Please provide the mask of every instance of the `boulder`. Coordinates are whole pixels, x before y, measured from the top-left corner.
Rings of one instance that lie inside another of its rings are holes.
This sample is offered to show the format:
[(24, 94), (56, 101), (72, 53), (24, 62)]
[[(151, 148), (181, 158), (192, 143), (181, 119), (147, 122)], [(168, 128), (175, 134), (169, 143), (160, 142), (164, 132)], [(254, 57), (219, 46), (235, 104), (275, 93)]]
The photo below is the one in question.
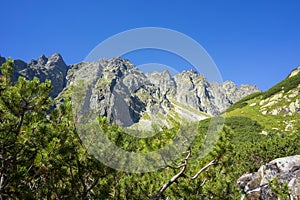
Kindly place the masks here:
[(292, 156), (281, 158), (276, 159), (266, 164), (261, 166), (257, 172), (242, 175), (237, 182), (237, 187), (240, 188), (244, 196), (248, 199), (261, 199), (265, 200), (276, 199), (280, 199), (280, 196), (276, 192), (271, 189), (270, 183), (275, 180), (279, 181), (278, 182), (277, 189), (279, 188), (282, 190), (282, 185), (286, 183), (288, 187), (288, 191), (283, 191), (288, 193), (290, 199), (295, 200), (300, 200), (300, 155)]

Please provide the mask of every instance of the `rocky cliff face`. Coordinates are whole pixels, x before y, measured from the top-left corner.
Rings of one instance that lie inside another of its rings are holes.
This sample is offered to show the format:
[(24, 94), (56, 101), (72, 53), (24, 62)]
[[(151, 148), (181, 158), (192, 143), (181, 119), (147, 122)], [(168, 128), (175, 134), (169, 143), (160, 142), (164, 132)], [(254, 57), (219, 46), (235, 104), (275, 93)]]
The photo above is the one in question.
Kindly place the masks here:
[[(91, 84), (85, 94), (85, 109), (90, 109), (102, 116), (106, 116), (110, 121), (122, 126), (130, 126), (135, 125), (143, 129), (148, 128), (154, 123), (160, 125), (172, 126), (175, 121), (194, 121), (203, 119), (213, 115), (218, 115), (229, 106), (243, 97), (259, 90), (257, 87), (250, 85), (244, 85), (238, 86), (231, 81), (227, 81), (223, 83), (214, 83), (210, 82), (202, 75), (197, 74), (195, 71), (184, 71), (172, 77), (168, 71), (148, 73), (146, 75), (127, 60), (120, 58), (101, 60), (91, 63), (80, 63), (67, 66), (59, 53), (48, 57), (43, 55), (36, 60), (31, 60), (28, 64), (21, 60), (15, 60), (15, 71), (12, 78), (15, 82), (20, 75), (30, 80), (36, 76), (42, 81), (50, 79), (53, 87), (50, 97), (57, 97), (61, 91), (67, 90), (80, 82)], [(0, 57), (0, 64), (4, 63), (6, 58)]]
[[(15, 67), (13, 76), (12, 77), (12, 81), (17, 81), (18, 77), (21, 76), (31, 80), (35, 77), (39, 78), (42, 83), (47, 79), (50, 80), (53, 87), (53, 89), (50, 94), (51, 97), (56, 97), (62, 91), (66, 84), (66, 78), (68, 68), (62, 58), (60, 54), (53, 54), (52, 56), (46, 57), (43, 55), (36, 60), (32, 60), (28, 63), (21, 60), (14, 60)], [(0, 57), (0, 65), (5, 62), (5, 58)]]
[(88, 103), (87, 107), (106, 117), (111, 121), (123, 126), (130, 126), (135, 125), (143, 128), (150, 126), (150, 122), (156, 121), (157, 124), (161, 125), (172, 126), (172, 122), (180, 120), (194, 121), (203, 119), (211, 115), (218, 115), (230, 105), (248, 94), (259, 91), (257, 87), (250, 85), (237, 86), (233, 82), (217, 83), (212, 83), (206, 80), (204, 76), (200, 75), (193, 71), (184, 71), (172, 77), (168, 71), (148, 73), (146, 75), (127, 60), (120, 58), (114, 58), (107, 60), (103, 60), (93, 63), (81, 63), (70, 66), (67, 77), (68, 85), (75, 84), (80, 81), (88, 82), (93, 80), (92, 88), (90, 88)]

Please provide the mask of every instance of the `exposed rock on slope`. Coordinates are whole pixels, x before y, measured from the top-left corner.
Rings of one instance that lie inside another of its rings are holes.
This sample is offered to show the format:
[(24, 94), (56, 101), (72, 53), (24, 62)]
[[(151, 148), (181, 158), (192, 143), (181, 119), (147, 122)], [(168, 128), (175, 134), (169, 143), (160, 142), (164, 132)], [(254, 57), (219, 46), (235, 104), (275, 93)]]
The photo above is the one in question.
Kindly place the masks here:
[(258, 171), (254, 173), (244, 175), (238, 179), (237, 185), (242, 191), (248, 199), (261, 199), (265, 200), (270, 199), (280, 199), (278, 195), (271, 189), (270, 184), (274, 183), (276, 178), (278, 181), (278, 185), (273, 186), (278, 188), (282, 187), (283, 183), (288, 185), (288, 189), (287, 193), (289, 193), (290, 199), (296, 200), (300, 200), (300, 155), (295, 156), (285, 157), (276, 159), (260, 167)]
[(241, 100), (229, 107), (226, 112), (226, 116), (242, 116), (247, 117), (260, 122), (264, 126), (264, 130), (271, 133), (276, 132), (280, 134), (286, 132), (293, 132), (297, 133), (300, 128), (300, 72), (300, 66), (291, 72), (286, 78), (266, 91), (260, 93), (256, 93)]
[(144, 74), (137, 68), (127, 60), (119, 58), (108, 59), (92, 63), (81, 63), (70, 66), (67, 79), (69, 85), (82, 81), (87, 82), (93, 81), (92, 86), (89, 90), (88, 103), (87, 108), (94, 110), (101, 115), (105, 116), (111, 121), (123, 126), (130, 126), (138, 122), (140, 127), (144, 128), (149, 126), (149, 122), (157, 121), (155, 123), (162, 125), (171, 126), (174, 121), (182, 120), (193, 121), (204, 119), (210, 115), (218, 115), (230, 105), (241, 98), (251, 93), (259, 91), (257, 87), (249, 85), (236, 86), (233, 82), (217, 83), (212, 83), (206, 80), (204, 76), (200, 75), (193, 71), (184, 71), (172, 77), (167, 71), (161, 72), (156, 72)]
[(299, 75), (300, 70), (300, 66), (297, 67), (297, 68), (292, 71), (288, 78), (290, 78), (297, 75), (298, 73)]
[(260, 108), (260, 112), (264, 115), (271, 115), (275, 116), (276, 115), (291, 116), (300, 112), (300, 66), (299, 66), (291, 72), (289, 76), (284, 80), (269, 90), (278, 91), (271, 96), (267, 98), (262, 99), (259, 103)]

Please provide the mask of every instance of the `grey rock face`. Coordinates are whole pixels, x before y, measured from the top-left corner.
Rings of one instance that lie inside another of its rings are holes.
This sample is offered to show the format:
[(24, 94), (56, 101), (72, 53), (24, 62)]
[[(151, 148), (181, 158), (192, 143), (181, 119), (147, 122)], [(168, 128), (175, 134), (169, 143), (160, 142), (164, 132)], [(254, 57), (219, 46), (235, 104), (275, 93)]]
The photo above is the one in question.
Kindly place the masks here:
[(167, 122), (168, 115), (174, 117), (189, 112), (188, 116), (194, 116), (190, 120), (199, 120), (199, 115), (203, 117), (205, 113), (211, 115), (218, 115), (234, 102), (251, 93), (259, 91), (257, 87), (249, 85), (243, 85), (239, 87), (232, 82), (218, 83), (211, 83), (205, 79), (204, 75), (200, 75), (193, 71), (184, 71), (172, 77), (168, 71), (160, 72), (154, 72), (145, 74), (127, 60), (120, 58), (115, 58), (107, 60), (102, 60), (92, 63), (81, 63), (70, 66), (67, 77), (67, 85), (77, 84), (79, 81), (90, 82), (91, 87), (87, 101), (89, 102), (86, 108), (96, 111), (99, 115), (106, 116), (110, 121), (123, 126), (130, 126), (138, 122), (147, 113), (148, 117), (162, 115), (161, 121)]
[(277, 179), (279, 183), (279, 186), (284, 183), (288, 184), (289, 191), (285, 191), (289, 193), (290, 199), (298, 200), (300, 196), (300, 155), (293, 156), (280, 158), (274, 160), (260, 167), (258, 171), (254, 173), (242, 175), (237, 181), (237, 185), (242, 191), (248, 199), (261, 199), (265, 200), (270, 199), (279, 199), (278, 195), (273, 191), (272, 191), (270, 185), (269, 187), (269, 182), (275, 179)]
[(242, 85), (239, 87), (232, 82), (228, 81), (222, 83), (208, 82), (203, 75), (199, 75), (195, 72), (191, 71), (185, 71), (181, 73), (174, 76), (177, 85), (176, 92), (176, 99), (177, 101), (209, 114), (212, 115), (218, 115), (232, 104), (244, 97), (254, 92), (260, 91), (256, 86), (250, 85)]
[(86, 109), (96, 110), (99, 115), (107, 117), (109, 121), (117, 123), (118, 125), (127, 126), (131, 125), (137, 122), (140, 117), (142, 112), (145, 108), (144, 102), (135, 96), (135, 93), (145, 84), (146, 76), (136, 68), (128, 61), (120, 58), (115, 58), (117, 59), (102, 60), (92, 63), (82, 63), (71, 65), (67, 77), (68, 85), (76, 84), (81, 81), (90, 85), (89, 90), (86, 94), (88, 103)]
[[(31, 60), (28, 64), (21, 60), (15, 60), (15, 71), (12, 78), (15, 82), (20, 75), (30, 80), (37, 76), (42, 82), (47, 79), (51, 80), (53, 88), (50, 94), (51, 97), (57, 97), (61, 91), (67, 90), (74, 84), (83, 83), (88, 86), (87, 90), (85, 94), (81, 94), (85, 99), (84, 110), (94, 110), (98, 115), (105, 116), (112, 122), (122, 126), (130, 126), (142, 120), (146, 121), (159, 120), (164, 125), (176, 120), (196, 121), (206, 118), (211, 115), (218, 115), (234, 102), (251, 93), (259, 91), (257, 87), (250, 85), (244, 85), (238, 86), (232, 82), (218, 83), (212, 83), (206, 80), (204, 76), (198, 74), (194, 71), (184, 71), (172, 77), (168, 71), (148, 73), (146, 75), (127, 60), (120, 58), (104, 59), (91, 63), (84, 62), (67, 66), (59, 54), (55, 54), (46, 58), (44, 54), (36, 60)], [(4, 58), (0, 57), (0, 62), (6, 62)]]
[[(54, 54), (48, 58), (43, 55), (36, 60), (32, 60), (28, 63), (21, 60), (14, 60), (15, 67), (14, 72), (12, 76), (12, 81), (15, 82), (17, 81), (19, 76), (25, 77), (27, 79), (31, 80), (35, 77), (39, 78), (42, 83), (47, 79), (51, 81), (53, 89), (50, 93), (50, 96), (54, 98), (62, 91), (66, 84), (66, 77), (68, 68), (60, 54)], [(5, 63), (5, 59), (1, 57), (0, 61), (1, 66), (4, 61)]]

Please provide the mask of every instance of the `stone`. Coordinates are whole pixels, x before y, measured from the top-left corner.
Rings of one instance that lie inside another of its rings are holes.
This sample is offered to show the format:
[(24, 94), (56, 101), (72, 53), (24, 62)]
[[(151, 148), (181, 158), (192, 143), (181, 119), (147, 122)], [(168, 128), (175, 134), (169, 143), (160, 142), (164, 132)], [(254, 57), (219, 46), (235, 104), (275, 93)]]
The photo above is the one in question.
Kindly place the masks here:
[(242, 175), (237, 182), (237, 187), (240, 188), (244, 196), (248, 199), (260, 199), (264, 200), (273, 199), (278, 199), (278, 196), (271, 189), (268, 183), (276, 178), (280, 184), (284, 183), (288, 184), (290, 199), (299, 200), (300, 198), (300, 155), (296, 155), (294, 156), (285, 157), (281, 158), (278, 158), (266, 164), (261, 166), (257, 172)]
[(264, 135), (268, 135), (268, 132), (264, 131), (263, 130), (260, 134)]
[(289, 131), (293, 130), (293, 125), (291, 124), (287, 124), (285, 128), (285, 131)]
[(274, 95), (270, 98), (269, 102), (270, 100), (270, 102), (275, 101), (279, 101), (283, 96), (283, 94), (282, 93), (278, 93)]
[(293, 98), (297, 96), (299, 93), (299, 91), (297, 90), (293, 90), (291, 94), (288, 95), (289, 98)]
[(261, 100), (259, 103), (260, 106), (264, 105), (267, 100), (263, 99), (265, 100)]
[(270, 115), (277, 116), (280, 112), (282, 109), (281, 108), (277, 108), (275, 109), (271, 111), (270, 110)]
[(293, 102), (289, 105), (289, 109), (291, 113), (295, 113), (296, 111), (296, 106), (295, 102)]
[(279, 172), (284, 172), (293, 171), (291, 170), (295, 167), (300, 167), (300, 155), (297, 155), (293, 156), (281, 158), (278, 158), (270, 162), (271, 165), (276, 165), (276, 166), (279, 170)]
[(268, 111), (267, 110), (263, 110), (261, 113), (264, 115), (267, 115)]

